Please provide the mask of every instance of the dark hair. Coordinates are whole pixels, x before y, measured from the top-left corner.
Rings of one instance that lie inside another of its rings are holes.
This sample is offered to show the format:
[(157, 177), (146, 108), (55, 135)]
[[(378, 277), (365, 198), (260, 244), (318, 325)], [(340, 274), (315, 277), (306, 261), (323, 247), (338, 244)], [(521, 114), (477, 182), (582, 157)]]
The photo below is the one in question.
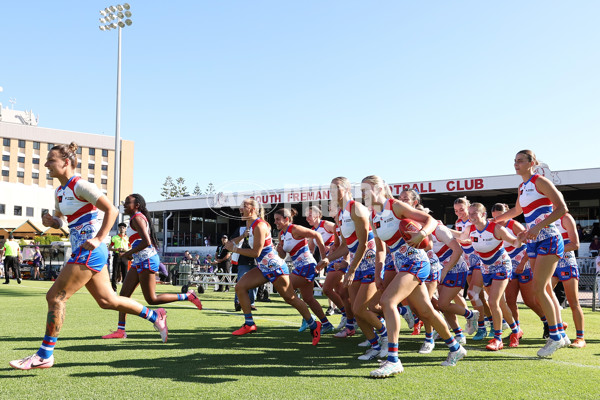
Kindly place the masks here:
[(293, 218), (298, 214), (296, 210), (293, 208), (281, 208), (277, 210), (276, 209), (275, 214), (282, 216), (284, 218), (289, 218), (291, 223), (293, 222)]
[(64, 144), (60, 145), (56, 145), (51, 148), (50, 151), (56, 151), (60, 154), (63, 159), (69, 159), (73, 168), (76, 168), (78, 164), (77, 155), (78, 145), (74, 142), (72, 142), (68, 145)]
[(470, 202), (467, 198), (466, 196), (462, 196), (464, 197), (460, 197), (456, 199), (455, 198), (454, 204), (463, 204), (468, 207), (471, 203)]
[(118, 226), (119, 228), (123, 227), (127, 227), (127, 224), (126, 224), (122, 222), (123, 223), (119, 223)]
[(149, 227), (150, 232), (150, 236), (152, 243), (155, 248), (158, 248), (157, 241), (154, 230), (152, 226), (151, 219), (148, 211), (146, 207), (146, 203), (144, 197), (139, 194), (131, 194), (127, 197), (131, 197), (134, 199), (135, 203), (138, 207), (138, 211), (145, 216)]
[(493, 205), (491, 211), (497, 211), (506, 212), (509, 208), (507, 204), (503, 203), (497, 203)]
[(411, 201), (416, 202), (415, 208), (417, 208), (417, 210), (419, 205), (423, 210), (424, 208), (421, 199), (420, 195), (415, 189), (409, 188), (411, 189), (405, 189), (400, 193), (406, 193), (410, 196)]
[(533, 151), (525, 149), (518, 152), (517, 154), (522, 154), (526, 156), (527, 156), (529, 162), (534, 162), (534, 165), (539, 165), (539, 163)]
[(10, 240), (14, 239), (14, 237), (12, 233), (9, 233), (8, 238)]

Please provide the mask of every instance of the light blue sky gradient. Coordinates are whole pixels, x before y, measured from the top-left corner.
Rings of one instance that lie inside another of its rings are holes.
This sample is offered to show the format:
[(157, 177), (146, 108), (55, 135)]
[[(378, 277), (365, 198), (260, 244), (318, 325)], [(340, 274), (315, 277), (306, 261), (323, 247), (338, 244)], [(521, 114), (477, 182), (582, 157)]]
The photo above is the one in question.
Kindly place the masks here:
[[(184, 176), (191, 192), (197, 181), (203, 189), (212, 181), (218, 189), (236, 180), (228, 189), (253, 189), (252, 181), (263, 187), (280, 188), (293, 184), (327, 184), (334, 176), (345, 175), (355, 182), (370, 174), (378, 174), (389, 182), (398, 182), (511, 174), (515, 151), (529, 147), (554, 170), (598, 167), (600, 112), (599, 1), (526, 1), (378, 1), (206, 0), (202, 1), (130, 1), (133, 25), (123, 30), (122, 137), (136, 142), (134, 189), (150, 200), (159, 200), (160, 187), (166, 176)], [(3, 48), (0, 66), (0, 102), (7, 106), (11, 97), (17, 98), (16, 109), (33, 109), (40, 117), (40, 126), (108, 135), (114, 135), (117, 31), (101, 32), (98, 27), (99, 10), (114, 3), (91, 1), (3, 1), (0, 24)]]

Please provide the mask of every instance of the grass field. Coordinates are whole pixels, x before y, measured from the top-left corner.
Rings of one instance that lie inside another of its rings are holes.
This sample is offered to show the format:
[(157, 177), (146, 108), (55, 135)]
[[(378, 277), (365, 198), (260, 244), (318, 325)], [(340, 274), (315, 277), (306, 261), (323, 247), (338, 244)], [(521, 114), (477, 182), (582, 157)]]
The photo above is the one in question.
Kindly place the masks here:
[[(405, 373), (386, 380), (370, 380), (367, 374), (379, 364), (355, 359), (362, 352), (356, 345), (364, 339), (359, 335), (344, 340), (325, 335), (317, 347), (310, 345), (310, 334), (296, 332), (302, 318), (276, 295), (271, 303), (258, 303), (255, 319), (259, 329), (256, 334), (233, 338), (231, 332), (243, 324), (243, 315), (233, 312), (233, 294), (209, 292), (201, 296), (205, 309), (199, 312), (189, 301), (165, 305), (168, 311), (169, 339), (165, 345), (148, 322), (138, 317), (129, 317), (127, 325), (128, 338), (123, 340), (102, 340), (101, 336), (116, 328), (118, 313), (100, 309), (85, 289), (74, 295), (67, 304), (67, 317), (55, 350), (56, 366), (45, 370), (18, 371), (7, 366), (10, 360), (24, 357), (37, 351), (44, 333), (46, 310), (45, 294), (51, 282), (24, 281), (20, 286), (12, 280), (10, 285), (0, 285), (0, 397), (4, 399), (192, 398), (209, 399), (233, 398), (242, 399), (418, 398), (553, 399), (600, 399), (600, 315), (585, 308), (587, 348), (581, 349), (561, 349), (550, 359), (538, 359), (535, 352), (543, 345), (541, 324), (529, 310), (523, 310), (521, 320), (525, 335), (519, 348), (492, 353), (485, 351), (485, 343), (467, 340), (468, 355), (455, 368), (439, 366), (447, 354), (447, 346), (437, 341), (435, 351), (429, 355), (417, 354), (423, 338), (410, 336), (405, 328), (401, 333), (399, 347)], [(570, 311), (563, 310), (570, 338), (576, 337)], [(158, 291), (176, 291), (180, 287), (160, 286)], [(144, 304), (141, 292), (134, 297)], [(337, 326), (340, 316), (333, 316), (332, 320)]]

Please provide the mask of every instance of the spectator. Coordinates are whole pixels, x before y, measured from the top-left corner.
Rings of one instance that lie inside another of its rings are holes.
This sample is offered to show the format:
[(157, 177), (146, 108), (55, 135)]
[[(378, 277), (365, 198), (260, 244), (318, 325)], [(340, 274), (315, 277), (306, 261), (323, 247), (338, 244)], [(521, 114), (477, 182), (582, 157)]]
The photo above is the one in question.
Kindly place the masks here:
[(40, 274), (40, 267), (42, 267), (43, 263), (43, 257), (38, 246), (36, 246), (35, 249), (35, 253), (33, 257), (33, 260), (31, 278), (33, 280), (42, 280)]
[(594, 236), (592, 242), (590, 243), (589, 250), (591, 254), (591, 257), (596, 257), (599, 255), (600, 247), (600, 239), (598, 236)]
[[(236, 253), (234, 254), (239, 256), (237, 263), (237, 280), (239, 281), (243, 275), (252, 269), (256, 267), (256, 262), (254, 258), (243, 256)], [(256, 310), (255, 304), (255, 300), (257, 296), (257, 288), (253, 288), (248, 291), (250, 299), (251, 305), (251, 310)], [(238, 247), (243, 248), (250, 249), (248, 238), (244, 238), (240, 246)], [(237, 293), (234, 299), (234, 307), (236, 311), (241, 311), (241, 307), (238, 301)]]
[(5, 243), (0, 256), (4, 257), (5, 280), (4, 284), (9, 284), (9, 272), (11, 268), (13, 271), (14, 277), (20, 285), (21, 281), (20, 263), (21, 261), (21, 250), (19, 245), (14, 239), (14, 238), (11, 232), (8, 239)]
[(108, 250), (113, 252), (113, 264), (111, 281), (111, 285), (114, 291), (117, 292), (117, 282), (123, 282), (127, 273), (128, 263), (126, 259), (120, 257), (121, 255), (129, 250), (129, 239), (126, 234), (127, 226), (125, 223), (118, 223), (118, 234), (112, 237)]
[(209, 246), (211, 245), (210, 240), (208, 236), (205, 236), (204, 239), (204, 245), (208, 247)]
[(184, 253), (183, 260), (186, 261), (192, 261), (193, 259), (193, 258), (189, 251), (186, 250)]
[[(231, 273), (231, 252), (225, 248), (225, 244), (229, 241), (227, 235), (223, 235), (221, 238), (221, 244), (217, 248), (215, 257), (215, 261), (217, 264), (216, 273)], [(219, 285), (216, 291), (220, 292), (224, 290), (225, 291), (229, 291), (229, 285)], [(220, 278), (220, 281), (225, 282), (229, 282), (231, 281), (229, 276)]]

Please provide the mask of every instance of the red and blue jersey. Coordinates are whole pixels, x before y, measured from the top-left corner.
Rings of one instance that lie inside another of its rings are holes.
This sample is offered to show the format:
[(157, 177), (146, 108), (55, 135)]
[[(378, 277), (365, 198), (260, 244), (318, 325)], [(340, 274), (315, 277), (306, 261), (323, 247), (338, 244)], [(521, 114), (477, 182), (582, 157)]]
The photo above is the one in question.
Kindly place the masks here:
[(496, 225), (496, 223), (489, 221), (481, 232), (473, 225), (470, 226), (469, 236), (472, 242), (472, 246), (474, 250), (480, 258), (482, 263), (482, 273), (486, 274), (493, 273), (506, 269), (506, 266), (511, 266), (510, 259), (503, 245), (503, 240), (496, 237), (494, 232)]
[[(263, 272), (268, 272), (279, 267), (285, 263), (277, 254), (273, 246), (270, 229), (267, 229), (267, 234), (264, 241), (262, 251), (256, 259), (259, 268)], [(258, 224), (263, 223), (269, 227), (266, 221), (265, 221), (257, 217), (252, 223), (249, 229), (249, 233), (248, 237), (249, 241), (249, 245), (252, 249), (254, 245), (254, 231)]]
[[(442, 266), (446, 266), (448, 264), (453, 253), (453, 250), (442, 240), (443, 236), (440, 232), (442, 229), (446, 229), (442, 222), (438, 220), (438, 224), (436, 228), (432, 234), (432, 250), (438, 258)], [(457, 263), (452, 268), (448, 273), (456, 273), (466, 271), (468, 270), (468, 266), (461, 257)], [(449, 232), (445, 235), (448, 236), (448, 242), (454, 240)]]
[[(340, 227), (340, 231), (347, 245), (350, 255), (350, 264), (353, 260), (359, 243), (354, 222), (351, 216), (351, 211), (355, 204), (355, 200), (349, 200), (344, 208), (339, 212), (338, 217)], [(374, 268), (375, 260), (375, 243), (373, 233), (369, 225), (368, 230), (367, 242), (365, 245), (365, 252), (357, 270), (361, 271), (367, 269)]]
[[(459, 243), (463, 250), (463, 258), (470, 269), (481, 264), (479, 257), (474, 251), (472, 244), (466, 244), (459, 242)], [(455, 225), (456, 230), (460, 232), (469, 231), (472, 224), (471, 224), (470, 220), (463, 221), (462, 219), (459, 219)]]
[[(565, 251), (562, 258), (559, 262), (558, 268), (565, 265), (577, 266), (577, 263), (574, 251)], [(563, 219), (566, 217), (564, 216), (555, 222), (558, 230), (562, 237), (565, 245), (570, 244), (570, 240), (568, 231), (564, 228), (563, 223)], [(574, 233), (577, 234), (577, 232)]]
[(101, 222), (98, 209), (93, 204), (86, 200), (81, 198), (76, 195), (77, 188), (81, 181), (81, 176), (72, 176), (65, 186), (60, 186), (56, 189), (57, 209), (67, 218), (68, 226), (70, 230), (70, 239), (73, 252), (86, 242), (86, 241), (95, 237), (100, 228)]
[(325, 227), (325, 222), (327, 221), (321, 220), (317, 226), (318, 227), (311, 227), (312, 230), (314, 230), (320, 234), (324, 243), (325, 248), (332, 246), (334, 242), (334, 232), (329, 232)]
[[(524, 215), (527, 229), (529, 229), (541, 222), (551, 214), (553, 210), (553, 204), (549, 198), (537, 190), (536, 183), (540, 176), (536, 173), (527, 181), (520, 184), (518, 201)], [(541, 229), (537, 237), (529, 242), (538, 242), (551, 237), (559, 235), (559, 231), (554, 223), (551, 223)]]
[[(134, 253), (132, 263), (134, 265), (138, 265), (144, 261), (149, 259), (155, 255), (157, 255), (157, 252), (152, 243), (149, 243), (147, 247), (138, 252)], [(138, 231), (133, 229), (130, 222), (126, 233), (129, 238), (130, 248), (136, 247), (141, 241), (141, 237)], [(138, 217), (143, 219), (146, 223), (146, 229), (149, 237), (151, 234), (150, 226), (149, 222), (144, 215), (140, 212), (136, 212), (132, 217), (131, 215), (130, 221)]]
[(310, 252), (308, 246), (308, 241), (304, 238), (299, 239), (294, 237), (292, 232), (294, 224), (289, 224), (287, 228), (280, 233), (280, 239), (283, 243), (283, 250), (288, 253), (289, 253), (295, 268), (303, 267), (308, 264), (312, 264), (316, 265), (316, 261)]

